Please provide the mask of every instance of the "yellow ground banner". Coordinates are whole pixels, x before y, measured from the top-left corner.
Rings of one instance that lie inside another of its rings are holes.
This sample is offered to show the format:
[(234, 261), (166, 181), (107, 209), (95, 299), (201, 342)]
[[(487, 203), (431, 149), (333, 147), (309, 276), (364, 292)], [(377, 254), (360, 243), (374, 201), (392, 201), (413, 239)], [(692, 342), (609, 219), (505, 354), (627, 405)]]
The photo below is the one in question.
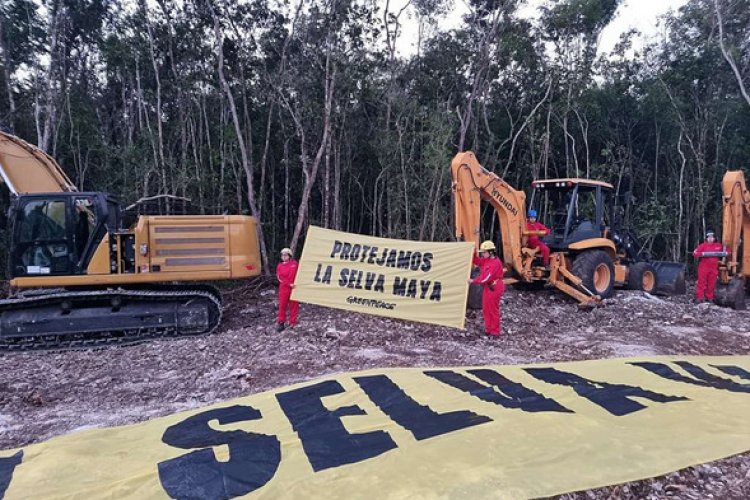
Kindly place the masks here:
[(419, 242), (379, 238), (330, 230), (311, 226), (307, 234), (291, 299), (313, 304), (353, 311), (460, 328), (464, 327), (468, 279), (470, 275), (473, 243), (451, 243)]
[(410, 368), (375, 370), (332, 376), (124, 427), (81, 431), (20, 449), (0, 451), (0, 497), (17, 498), (373, 498), (519, 498), (547, 496), (650, 477), (750, 450), (750, 356), (621, 359), (521, 366), (492, 366), (468, 368)]
[(332, 376), (126, 427), (81, 431), (20, 449), (0, 451), (0, 497), (11, 499), (56, 498), (373, 498), (521, 498), (553, 495), (650, 477), (750, 450), (750, 356), (621, 359), (522, 366), (376, 370)]

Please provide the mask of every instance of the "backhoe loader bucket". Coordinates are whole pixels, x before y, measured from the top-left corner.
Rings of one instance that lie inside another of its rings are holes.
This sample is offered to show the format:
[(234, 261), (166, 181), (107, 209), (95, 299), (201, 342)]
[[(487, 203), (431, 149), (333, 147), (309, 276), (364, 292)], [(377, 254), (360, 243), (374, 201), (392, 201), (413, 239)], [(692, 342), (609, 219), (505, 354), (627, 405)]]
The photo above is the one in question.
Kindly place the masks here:
[(468, 308), (474, 310), (481, 310), (483, 306), (482, 305), (482, 293), (483, 295), (482, 285), (476, 284), (471, 284), (469, 287), (469, 292), (467, 304)]
[(686, 284), (685, 279), (686, 269), (686, 265), (681, 263), (665, 261), (655, 261), (651, 263), (656, 272), (657, 278), (655, 293), (663, 295), (681, 295), (686, 293)]
[(745, 310), (745, 280), (738, 277), (734, 277), (726, 284), (719, 282), (717, 282), (715, 290), (714, 302), (721, 306), (730, 307), (736, 310)]

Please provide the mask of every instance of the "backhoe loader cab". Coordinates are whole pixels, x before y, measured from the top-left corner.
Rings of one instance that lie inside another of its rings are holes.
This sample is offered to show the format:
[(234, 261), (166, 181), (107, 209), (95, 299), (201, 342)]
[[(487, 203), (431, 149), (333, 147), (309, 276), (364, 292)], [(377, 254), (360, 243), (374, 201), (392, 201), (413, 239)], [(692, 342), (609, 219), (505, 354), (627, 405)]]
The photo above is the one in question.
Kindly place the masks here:
[(606, 238), (608, 234), (609, 219), (613, 211), (613, 186), (607, 183), (586, 179), (552, 179), (534, 181), (530, 207), (538, 211), (540, 220), (546, 223), (552, 232), (542, 240), (553, 250), (568, 250), (572, 244), (595, 238)]

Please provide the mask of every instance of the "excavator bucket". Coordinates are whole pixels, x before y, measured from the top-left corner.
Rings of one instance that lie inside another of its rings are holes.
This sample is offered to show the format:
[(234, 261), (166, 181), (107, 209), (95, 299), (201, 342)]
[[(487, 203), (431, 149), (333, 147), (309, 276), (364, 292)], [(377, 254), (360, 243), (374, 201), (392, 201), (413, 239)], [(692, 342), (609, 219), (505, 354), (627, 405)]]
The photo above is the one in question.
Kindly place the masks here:
[(717, 282), (715, 290), (715, 296), (714, 300), (716, 304), (726, 307), (730, 307), (736, 310), (744, 310), (746, 306), (745, 303), (745, 279), (736, 276), (726, 283)]
[(652, 264), (657, 276), (655, 293), (663, 295), (681, 295), (686, 293), (686, 284), (685, 279), (686, 269), (686, 265), (678, 262), (660, 261), (655, 261), (650, 264)]

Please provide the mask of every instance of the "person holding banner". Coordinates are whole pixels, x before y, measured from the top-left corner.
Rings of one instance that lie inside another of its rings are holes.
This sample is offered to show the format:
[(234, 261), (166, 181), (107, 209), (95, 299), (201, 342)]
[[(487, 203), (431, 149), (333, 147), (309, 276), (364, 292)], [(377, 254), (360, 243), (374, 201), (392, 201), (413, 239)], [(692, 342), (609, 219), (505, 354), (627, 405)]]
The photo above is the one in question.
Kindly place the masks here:
[(505, 288), (503, 277), (504, 270), (502, 262), (495, 254), (496, 247), (492, 241), (486, 240), (480, 246), (479, 255), (473, 255), (473, 265), (480, 267), (480, 274), (474, 279), (468, 281), (473, 284), (479, 284), (483, 286), (482, 301), (482, 308), (486, 334), (491, 337), (499, 337), (501, 330), (501, 313), (500, 304)]
[(288, 309), (289, 313), (289, 327), (292, 328), (297, 325), (297, 319), (299, 303), (290, 299), (298, 268), (298, 262), (293, 259), (291, 248), (285, 248), (281, 250), (281, 261), (278, 265), (276, 271), (276, 275), (279, 282), (279, 289), (278, 293), (279, 305), (277, 319), (277, 331), (281, 332), (285, 329), (285, 325)]
[(704, 296), (707, 301), (713, 301), (715, 287), (718, 276), (718, 267), (719, 259), (718, 255), (725, 251), (724, 247), (721, 243), (717, 242), (713, 231), (709, 230), (706, 233), (706, 241), (700, 244), (693, 252), (694, 257), (701, 259), (698, 268), (698, 277), (695, 290), (695, 295), (698, 302), (704, 301)]

